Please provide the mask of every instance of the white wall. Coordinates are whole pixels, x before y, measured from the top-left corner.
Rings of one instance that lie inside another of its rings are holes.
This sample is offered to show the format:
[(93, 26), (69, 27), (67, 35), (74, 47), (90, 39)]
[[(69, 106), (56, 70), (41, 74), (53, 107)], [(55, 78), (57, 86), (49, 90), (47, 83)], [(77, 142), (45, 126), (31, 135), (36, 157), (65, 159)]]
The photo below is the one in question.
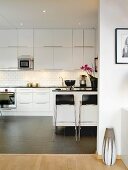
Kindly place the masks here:
[[(14, 87), (15, 86), (26, 86), (28, 82), (32, 82), (34, 83), (38, 82), (40, 85), (41, 86), (61, 86), (62, 84), (62, 80), (58, 77), (63, 77), (64, 80), (68, 79), (72, 79), (76, 80), (75, 86), (79, 86), (79, 82), (80, 76), (81, 74), (85, 74), (86, 73), (80, 70), (71, 71), (57, 70), (53, 71), (47, 70), (43, 71), (0, 71), (0, 87), (10, 86)], [(88, 85), (90, 83), (89, 81)]]
[(121, 64), (119, 65), (115, 64), (115, 28), (118, 27), (124, 27), (128, 28), (128, 0), (100, 0), (100, 55), (100, 59), (99, 63), (100, 67), (99, 78), (100, 79), (99, 86), (99, 131), (98, 138), (99, 136), (98, 145), (98, 154), (101, 154), (102, 149), (102, 145), (105, 128), (110, 126), (114, 127), (115, 131), (117, 146), (117, 154), (121, 154), (121, 108), (127, 106), (128, 106), (128, 64)]

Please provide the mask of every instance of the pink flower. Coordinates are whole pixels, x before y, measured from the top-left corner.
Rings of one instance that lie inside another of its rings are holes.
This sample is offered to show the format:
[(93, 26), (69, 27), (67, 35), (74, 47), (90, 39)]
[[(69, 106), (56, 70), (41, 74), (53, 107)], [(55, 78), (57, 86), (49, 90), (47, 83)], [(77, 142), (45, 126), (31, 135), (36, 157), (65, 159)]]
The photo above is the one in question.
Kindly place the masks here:
[(93, 67), (91, 67), (87, 64), (84, 65), (80, 67), (84, 72), (85, 70), (88, 75), (92, 74), (93, 70), (94, 71)]

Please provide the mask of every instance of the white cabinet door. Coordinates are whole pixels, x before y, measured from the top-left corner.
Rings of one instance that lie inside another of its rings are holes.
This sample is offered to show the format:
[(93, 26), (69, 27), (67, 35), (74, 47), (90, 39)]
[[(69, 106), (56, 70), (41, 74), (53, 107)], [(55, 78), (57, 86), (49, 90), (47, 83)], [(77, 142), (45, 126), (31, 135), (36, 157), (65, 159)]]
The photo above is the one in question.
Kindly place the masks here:
[(94, 67), (94, 59), (96, 55), (95, 52), (95, 48), (93, 47), (84, 47), (84, 64), (89, 64), (91, 67), (93, 65)]
[(17, 60), (17, 48), (14, 47), (10, 48), (12, 47), (8, 48), (0, 48), (0, 69), (12, 69), (15, 68), (13, 69), (17, 68), (18, 65)]
[(36, 70), (47, 69), (52, 69), (54, 68), (53, 59), (53, 47), (44, 47), (40, 48), (35, 48), (34, 51), (34, 67)]
[(95, 40), (96, 42), (95, 38), (96, 40), (95, 36), (96, 37), (95, 33), (95, 29), (84, 29), (84, 46), (95, 46)]
[(54, 68), (57, 69), (72, 69), (73, 67), (72, 51), (72, 48), (63, 48), (59, 47), (61, 48), (57, 47), (59, 48), (54, 48)]
[(33, 47), (33, 29), (18, 29), (18, 46), (21, 47)]
[(34, 111), (49, 111), (50, 109), (50, 104), (49, 106), (50, 102), (49, 99), (50, 101), (49, 92), (41, 92), (39, 93), (33, 93), (33, 107)]
[(0, 47), (17, 47), (17, 30), (0, 30)]
[(31, 29), (19, 29), (18, 32), (18, 56), (27, 55), (33, 56), (33, 30)]
[(55, 46), (68, 47), (72, 47), (72, 30), (70, 29), (65, 30), (67, 29), (56, 29), (58, 30), (53, 30), (54, 45)]
[(73, 32), (73, 47), (83, 47), (83, 29), (74, 29)]
[(35, 29), (34, 32), (34, 47), (40, 47), (49, 46), (53, 46), (53, 30), (51, 29)]
[(32, 93), (28, 92), (21, 92), (23, 93), (18, 93), (17, 96), (17, 111), (33, 111), (33, 107), (32, 100), (33, 100)]
[(84, 61), (82, 60), (84, 60), (83, 51), (83, 47), (74, 47), (73, 50), (73, 68), (76, 69), (81, 69), (79, 68), (83, 65)]

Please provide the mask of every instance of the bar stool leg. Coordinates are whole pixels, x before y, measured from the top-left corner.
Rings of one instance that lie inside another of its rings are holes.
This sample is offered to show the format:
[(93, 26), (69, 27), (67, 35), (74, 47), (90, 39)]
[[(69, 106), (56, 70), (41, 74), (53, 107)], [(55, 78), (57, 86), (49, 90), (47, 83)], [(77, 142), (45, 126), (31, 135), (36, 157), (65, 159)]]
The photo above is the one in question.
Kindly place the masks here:
[(80, 138), (81, 126), (81, 110), (82, 102), (80, 102), (79, 111), (79, 129), (78, 136), (80, 142)]
[(74, 111), (75, 123), (75, 138), (77, 142), (77, 128), (76, 115), (76, 109), (74, 105)]
[(54, 115), (55, 127), (55, 133), (57, 133), (57, 125), (56, 127), (57, 119), (57, 105), (55, 105), (54, 111)]

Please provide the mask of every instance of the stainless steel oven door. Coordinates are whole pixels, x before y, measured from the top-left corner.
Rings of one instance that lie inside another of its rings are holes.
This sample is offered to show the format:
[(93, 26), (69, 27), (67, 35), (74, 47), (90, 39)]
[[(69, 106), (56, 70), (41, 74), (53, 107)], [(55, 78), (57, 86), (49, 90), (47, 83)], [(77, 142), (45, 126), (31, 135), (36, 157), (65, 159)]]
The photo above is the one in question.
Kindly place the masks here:
[(0, 92), (0, 108), (16, 108), (16, 99), (15, 92)]

